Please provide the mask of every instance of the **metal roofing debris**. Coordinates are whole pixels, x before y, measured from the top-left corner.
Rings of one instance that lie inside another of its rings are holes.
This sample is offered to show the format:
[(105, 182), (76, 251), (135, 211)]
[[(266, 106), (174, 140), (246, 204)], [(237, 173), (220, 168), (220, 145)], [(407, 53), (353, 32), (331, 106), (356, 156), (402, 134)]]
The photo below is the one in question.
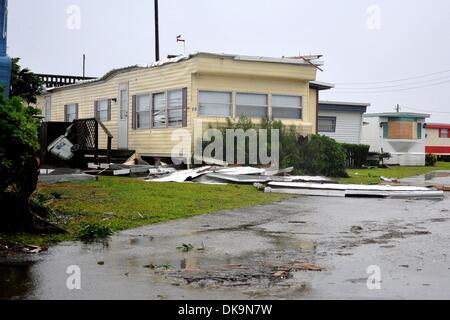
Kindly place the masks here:
[(332, 179), (326, 177), (320, 176), (283, 176), (279, 177), (275, 176), (276, 177), (272, 177), (272, 180), (278, 182), (305, 182), (326, 183), (336, 183), (336, 181)]
[(166, 176), (158, 178), (145, 180), (147, 181), (154, 182), (180, 182), (191, 181), (195, 178), (205, 174), (208, 173), (212, 173), (212, 167), (208, 166), (207, 167), (203, 167), (194, 169), (182, 170), (176, 171)]
[(330, 184), (290, 182), (270, 182), (264, 192), (270, 192), (285, 193), (305, 195), (323, 196), (346, 197), (370, 197), (393, 198), (441, 198), (445, 194), (441, 191), (437, 191), (432, 189), (420, 187), (381, 185), (367, 185), (345, 184)]
[(264, 175), (269, 176), (273, 176), (285, 174), (291, 173), (294, 169), (294, 167), (287, 167), (289, 168), (281, 169), (266, 169)]
[(212, 178), (217, 180), (221, 180), (229, 182), (240, 183), (245, 183), (249, 184), (258, 183), (266, 183), (272, 180), (271, 179), (271, 178), (266, 176), (256, 175), (234, 175), (226, 174), (212, 173), (208, 173), (207, 176), (208, 178)]
[(246, 175), (259, 174), (263, 174), (267, 171), (264, 169), (252, 167), (230, 167), (228, 168), (218, 169), (214, 172), (218, 173), (230, 175)]
[(174, 168), (172, 172), (164, 171), (159, 172), (155, 169), (150, 169), (150, 175), (160, 177), (150, 177), (145, 181), (154, 182), (182, 182), (189, 181), (200, 183), (214, 184), (235, 183), (245, 183), (249, 184), (258, 183), (267, 183), (271, 181), (286, 182), (300, 181), (305, 182), (330, 183), (335, 183), (335, 181), (326, 177), (316, 176), (286, 176), (286, 172), (291, 172), (293, 168), (282, 169), (278, 170), (257, 168), (253, 167), (229, 167), (205, 166), (203, 167), (194, 169), (175, 171)]

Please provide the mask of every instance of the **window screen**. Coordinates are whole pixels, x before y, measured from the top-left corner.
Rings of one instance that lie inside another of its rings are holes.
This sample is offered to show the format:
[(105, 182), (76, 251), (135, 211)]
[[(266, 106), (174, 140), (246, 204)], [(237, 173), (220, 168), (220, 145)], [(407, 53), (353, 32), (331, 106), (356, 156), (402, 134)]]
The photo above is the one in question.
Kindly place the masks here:
[(228, 117), (232, 116), (232, 94), (228, 92), (218, 92), (200, 91), (198, 99), (199, 99), (199, 109), (198, 111), (199, 115), (208, 116)]
[(268, 96), (264, 94), (256, 94), (238, 93), (236, 96), (236, 104), (237, 116), (257, 117), (260, 118), (268, 115)]
[(67, 122), (71, 122), (76, 119), (77, 119), (78, 115), (77, 114), (77, 104), (67, 104), (65, 110), (66, 108), (65, 121)]
[(173, 91), (169, 91), (167, 95), (168, 97), (167, 105), (168, 121), (168, 127), (182, 127), (183, 107), (183, 95), (182, 90), (175, 90)]
[(318, 120), (318, 131), (321, 132), (335, 132), (336, 130), (336, 118), (334, 117), (319, 117)]
[(150, 128), (150, 95), (142, 95), (136, 97), (136, 124), (137, 128)]
[(151, 127), (158, 128), (162, 128), (166, 127), (166, 94), (164, 93), (153, 94), (153, 126)]
[(272, 117), (275, 119), (302, 119), (302, 97), (297, 96), (272, 95)]
[(102, 121), (108, 121), (108, 109), (109, 105), (108, 100), (101, 100), (96, 102), (96, 119)]

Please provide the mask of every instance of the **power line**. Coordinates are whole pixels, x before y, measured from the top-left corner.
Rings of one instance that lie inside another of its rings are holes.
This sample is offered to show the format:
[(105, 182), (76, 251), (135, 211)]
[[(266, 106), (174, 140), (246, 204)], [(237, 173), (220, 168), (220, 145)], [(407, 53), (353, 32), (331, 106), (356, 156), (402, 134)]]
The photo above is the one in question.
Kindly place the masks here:
[(450, 114), (450, 112), (438, 111), (434, 110), (430, 110), (415, 108), (404, 106), (401, 107), (407, 109), (409, 109), (410, 110), (424, 112), (433, 113), (446, 114)]
[(401, 87), (409, 85), (413, 85), (423, 83), (425, 83), (437, 81), (445, 79), (449, 79), (450, 75), (449, 75), (442, 77), (438, 78), (425, 80), (414, 82), (407, 83), (394, 85), (387, 86), (371, 87), (359, 87), (361, 88), (353, 87), (342, 88), (338, 87), (334, 89), (338, 90), (374, 90), (388, 88)]
[(367, 94), (374, 93), (380, 93), (395, 92), (406, 91), (424, 88), (440, 85), (448, 83), (450, 83), (450, 80), (439, 82), (432, 84), (428, 85), (420, 86), (405, 88), (389, 90), (368, 91), (337, 91), (333, 93), (342, 94), (347, 94), (351, 93), (353, 94), (369, 93)]
[(394, 80), (381, 81), (375, 82), (354, 82), (340, 83), (336, 83), (336, 85), (355, 85), (374, 84), (379, 84), (392, 83), (410, 80), (422, 78), (427, 77), (434, 75), (446, 73), (450, 72), (450, 69), (446, 70), (445, 70), (437, 72), (411, 77)]

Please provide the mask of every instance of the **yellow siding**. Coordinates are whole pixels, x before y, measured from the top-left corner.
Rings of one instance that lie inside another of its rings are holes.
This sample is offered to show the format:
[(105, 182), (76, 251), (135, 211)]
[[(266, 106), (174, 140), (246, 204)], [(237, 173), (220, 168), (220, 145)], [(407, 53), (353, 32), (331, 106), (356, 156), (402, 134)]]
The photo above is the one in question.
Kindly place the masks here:
[[(316, 113), (316, 90), (310, 90), (308, 82), (315, 80), (316, 69), (311, 66), (260, 62), (237, 61), (231, 59), (199, 55), (188, 60), (153, 68), (144, 68), (116, 74), (104, 81), (72, 87), (58, 89), (48, 94), (52, 100), (52, 110), (51, 121), (64, 121), (64, 104), (79, 103), (79, 118), (94, 118), (94, 104), (95, 100), (112, 99), (118, 99), (119, 85), (125, 83), (129, 84), (129, 149), (134, 150), (142, 154), (156, 156), (170, 156), (172, 149), (179, 141), (171, 141), (171, 136), (175, 129), (131, 129), (132, 95), (152, 93), (174, 89), (187, 88), (188, 114), (188, 130), (193, 131), (193, 122), (196, 117), (197, 95), (198, 90), (210, 90), (273, 94), (298, 95), (303, 96), (303, 120), (282, 120), (287, 125), (295, 124), (299, 126), (302, 133), (306, 134), (315, 133)], [(118, 102), (112, 101), (111, 110), (111, 121), (104, 123), (114, 137), (112, 147), (117, 149)], [(203, 118), (211, 123), (224, 122), (224, 118), (209, 118)], [(106, 148), (106, 136), (102, 136), (99, 142), (101, 148)], [(42, 109), (45, 95), (38, 98), (37, 107)]]
[(426, 128), (426, 146), (445, 147), (450, 147), (450, 138), (440, 138), (439, 135), (439, 129)]
[(311, 134), (313, 133), (317, 133), (317, 127), (316, 129), (317, 123), (317, 114), (318, 104), (317, 106), (318, 98), (318, 91), (315, 89), (309, 89), (309, 103), (308, 110), (309, 114), (308, 115), (308, 120), (311, 124)]

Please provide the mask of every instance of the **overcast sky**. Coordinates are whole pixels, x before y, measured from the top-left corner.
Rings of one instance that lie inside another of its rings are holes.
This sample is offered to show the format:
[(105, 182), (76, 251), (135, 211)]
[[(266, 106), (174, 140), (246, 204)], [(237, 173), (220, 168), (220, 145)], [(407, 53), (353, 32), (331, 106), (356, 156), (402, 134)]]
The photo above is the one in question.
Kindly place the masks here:
[[(393, 111), (396, 104), (400, 104), (403, 111), (430, 112), (434, 122), (450, 122), (450, 0), (415, 1), (399, 0), (324, 0), (320, 1), (284, 0), (160, 0), (160, 36), (161, 56), (183, 53), (182, 45), (176, 43), (176, 35), (181, 34), (186, 41), (186, 52), (202, 51), (279, 57), (303, 54), (323, 54), (324, 72), (319, 72), (318, 80), (336, 83), (336, 89), (323, 94), (320, 99), (372, 103), (369, 112)], [(80, 75), (82, 71), (82, 53), (87, 54), (87, 76), (100, 76), (113, 68), (139, 64), (146, 65), (154, 61), (153, 0), (10, 0), (9, 5), (8, 54), (13, 57), (20, 57), (23, 65), (38, 73)]]

